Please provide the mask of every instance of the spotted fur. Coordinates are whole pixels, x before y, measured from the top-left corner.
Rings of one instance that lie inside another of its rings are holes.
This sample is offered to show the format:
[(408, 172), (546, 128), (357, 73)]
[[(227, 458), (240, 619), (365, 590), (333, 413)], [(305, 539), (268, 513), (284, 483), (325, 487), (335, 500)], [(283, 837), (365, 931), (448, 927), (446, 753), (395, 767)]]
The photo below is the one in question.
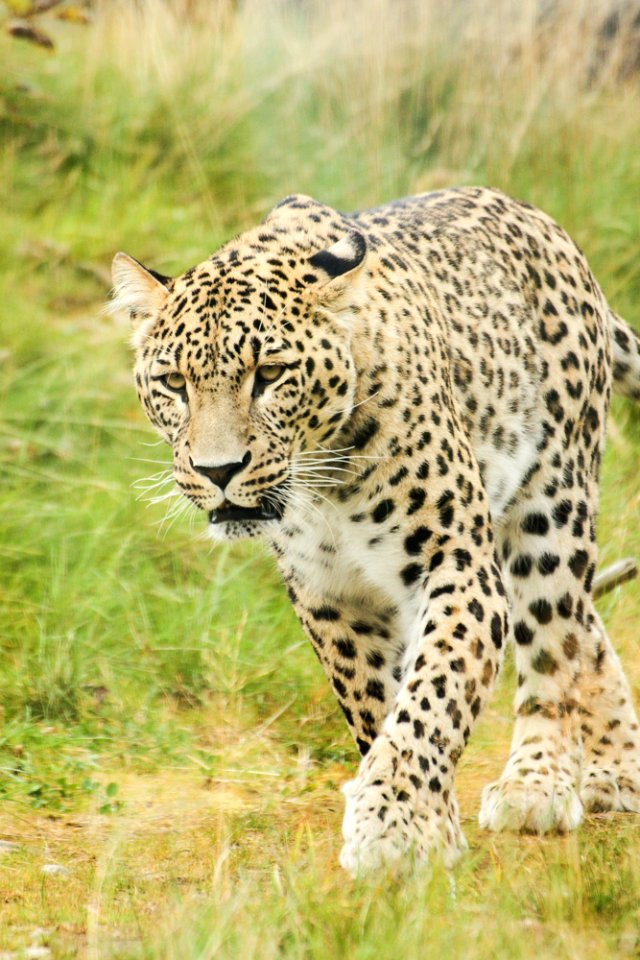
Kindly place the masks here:
[(454, 790), (454, 769), (495, 681), (507, 637), (513, 637), (518, 678), (512, 751), (501, 778), (484, 789), (479, 822), (493, 830), (564, 831), (576, 828), (584, 810), (640, 810), (640, 736), (627, 681), (590, 599), (596, 560), (595, 526), (599, 469), (611, 383), (628, 396), (640, 399), (640, 340), (609, 308), (581, 252), (549, 216), (492, 190), (462, 189), (417, 196), (347, 217), (305, 196), (287, 197), (258, 225), (176, 280), (150, 273), (123, 254), (114, 263), (115, 301), (133, 313), (137, 388), (151, 422), (172, 447), (175, 480), (186, 497), (208, 514), (214, 539), (262, 536), (276, 556), (293, 605), (324, 668), (363, 758), (357, 776), (347, 785), (341, 863), (351, 872), (410, 854), (454, 860), (463, 845)]

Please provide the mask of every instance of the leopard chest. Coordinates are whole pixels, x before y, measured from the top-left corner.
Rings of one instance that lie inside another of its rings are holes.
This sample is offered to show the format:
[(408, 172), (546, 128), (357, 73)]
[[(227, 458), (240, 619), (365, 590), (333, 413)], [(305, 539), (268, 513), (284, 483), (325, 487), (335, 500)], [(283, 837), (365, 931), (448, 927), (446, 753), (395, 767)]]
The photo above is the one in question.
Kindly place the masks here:
[(401, 572), (406, 560), (401, 532), (393, 523), (378, 523), (368, 515), (359, 514), (353, 504), (344, 504), (327, 498), (301, 508), (288, 510), (284, 523), (277, 536), (276, 545), (283, 571), (318, 597), (337, 600), (373, 609), (395, 609), (401, 622), (409, 626), (417, 614), (416, 590), (408, 588), (402, 581)]

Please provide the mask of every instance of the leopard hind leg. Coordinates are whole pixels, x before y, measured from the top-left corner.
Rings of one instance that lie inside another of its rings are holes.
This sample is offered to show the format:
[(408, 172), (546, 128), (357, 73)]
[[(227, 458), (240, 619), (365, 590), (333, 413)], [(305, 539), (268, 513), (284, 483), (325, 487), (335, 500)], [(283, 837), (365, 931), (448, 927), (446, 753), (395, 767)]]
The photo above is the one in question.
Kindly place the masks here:
[(581, 778), (580, 795), (585, 810), (592, 812), (615, 811), (628, 811), (640, 813), (640, 725), (633, 705), (630, 687), (619, 660), (595, 611), (590, 610), (587, 616), (592, 619), (595, 635), (595, 645), (583, 669), (580, 700), (581, 730), (583, 745), (583, 766)]

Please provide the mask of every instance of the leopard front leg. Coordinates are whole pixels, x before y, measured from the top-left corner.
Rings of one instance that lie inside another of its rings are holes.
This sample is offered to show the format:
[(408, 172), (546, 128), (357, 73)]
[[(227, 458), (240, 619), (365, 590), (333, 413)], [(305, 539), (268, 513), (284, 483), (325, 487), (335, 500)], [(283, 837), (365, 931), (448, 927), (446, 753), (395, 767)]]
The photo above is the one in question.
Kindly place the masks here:
[(500, 573), (489, 546), (476, 563), (467, 549), (434, 550), (411, 569), (419, 572), (409, 590), (417, 613), (409, 638), (403, 638), (393, 611), (366, 611), (335, 600), (315, 597), (301, 583), (290, 584), (290, 597), (323, 665), (363, 757), (357, 776), (344, 787), (346, 803), (343, 826), (344, 844), (339, 862), (352, 874), (399, 858), (408, 853), (422, 859), (439, 852), (446, 864), (453, 864), (464, 844), (453, 786), (454, 770), (475, 721), (491, 689), (499, 667), (507, 623), (506, 602)]
[(341, 864), (352, 873), (410, 854), (422, 860), (435, 853), (451, 866), (464, 846), (454, 791), (454, 771), (472, 727), (492, 687), (500, 662), (503, 642), (508, 628), (506, 601), (499, 568), (489, 555), (474, 562), (469, 551), (460, 548), (435, 552), (426, 566), (433, 569), (419, 582), (423, 595), (417, 623), (405, 655), (403, 679), (382, 729), (364, 760), (355, 779), (345, 787), (346, 803)]
[(625, 811), (640, 813), (640, 727), (634, 707), (629, 683), (597, 613), (592, 607), (587, 607), (586, 617), (593, 630), (594, 644), (586, 656), (581, 681), (581, 728), (584, 755), (581, 781), (580, 796), (585, 809), (590, 812)]
[(499, 568), (489, 550), (476, 559), (465, 548), (452, 548), (447, 552), (441, 549), (428, 556), (413, 586), (419, 598), (418, 615), (406, 647), (401, 670), (402, 679), (388, 705), (388, 712), (378, 734), (363, 759), (356, 777), (344, 787), (346, 806), (343, 827), (344, 844), (339, 862), (352, 874), (410, 855), (422, 861), (433, 854), (441, 856), (446, 865), (451, 865), (464, 847), (454, 789), (454, 772), (475, 721), (490, 692), (500, 664), (502, 645), (508, 629), (506, 599)]
[(588, 696), (585, 702), (581, 685), (598, 638), (589, 593), (596, 562), (594, 515), (596, 498), (595, 483), (586, 475), (578, 495), (570, 463), (560, 475), (564, 479), (552, 501), (544, 484), (544, 471), (532, 478), (527, 495), (513, 510), (499, 533), (512, 605), (513, 634), (518, 682), (515, 704), (516, 717), (510, 756), (500, 779), (484, 788), (479, 819), (481, 826), (494, 830), (512, 829), (536, 833), (567, 832), (576, 828), (581, 821), (583, 809), (579, 793), (582, 763), (581, 713), (590, 706)]
[(367, 607), (313, 593), (307, 586), (290, 574), (287, 578), (290, 599), (305, 631), (323, 667), (361, 755), (366, 755), (379, 732), (396, 694), (402, 674), (402, 640), (398, 637), (395, 612), (377, 601), (374, 595)]

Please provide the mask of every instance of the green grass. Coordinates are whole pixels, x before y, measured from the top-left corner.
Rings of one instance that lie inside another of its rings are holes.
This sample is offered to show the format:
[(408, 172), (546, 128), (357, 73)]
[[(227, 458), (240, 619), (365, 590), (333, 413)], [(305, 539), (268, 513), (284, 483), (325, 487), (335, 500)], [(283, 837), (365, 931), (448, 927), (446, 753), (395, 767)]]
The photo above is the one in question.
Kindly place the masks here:
[[(128, 334), (103, 313), (111, 256), (121, 248), (164, 272), (179, 271), (206, 257), (224, 238), (254, 222), (285, 194), (302, 190), (347, 210), (448, 183), (488, 183), (540, 205), (559, 220), (581, 244), (613, 306), (640, 328), (640, 108), (637, 77), (620, 78), (615, 53), (594, 78), (591, 64), (598, 28), (567, 8), (563, 28), (550, 31), (510, 4), (475, 0), (459, 15), (434, 1), (405, 7), (381, 0), (360, 5), (322, 4), (233, 3), (193, 4), (193, 22), (183, 20), (169, 3), (138, 14), (133, 3), (98, 7), (94, 25), (49, 24), (57, 46), (51, 54), (0, 36), (0, 198), (4, 225), (0, 235), (0, 592), (0, 838), (18, 845), (0, 856), (0, 953), (47, 942), (55, 957), (345, 957), (637, 957), (640, 920), (640, 840), (634, 816), (592, 816), (574, 837), (540, 839), (484, 835), (475, 827), (480, 787), (498, 773), (508, 748), (512, 679), (510, 666), (460, 765), (460, 799), (470, 853), (450, 878), (436, 871), (411, 877), (388, 874), (354, 885), (337, 868), (342, 784), (356, 766), (355, 751), (269, 560), (256, 544), (211, 549), (198, 516), (164, 522), (165, 508), (141, 503), (135, 481), (161, 472), (169, 457), (145, 423), (130, 384)], [(603, 563), (640, 551), (640, 416), (629, 404), (615, 402), (604, 470), (600, 535)], [(640, 592), (633, 583), (604, 598), (599, 606), (638, 692)], [(65, 866), (64, 874), (41, 872), (51, 861)]]

